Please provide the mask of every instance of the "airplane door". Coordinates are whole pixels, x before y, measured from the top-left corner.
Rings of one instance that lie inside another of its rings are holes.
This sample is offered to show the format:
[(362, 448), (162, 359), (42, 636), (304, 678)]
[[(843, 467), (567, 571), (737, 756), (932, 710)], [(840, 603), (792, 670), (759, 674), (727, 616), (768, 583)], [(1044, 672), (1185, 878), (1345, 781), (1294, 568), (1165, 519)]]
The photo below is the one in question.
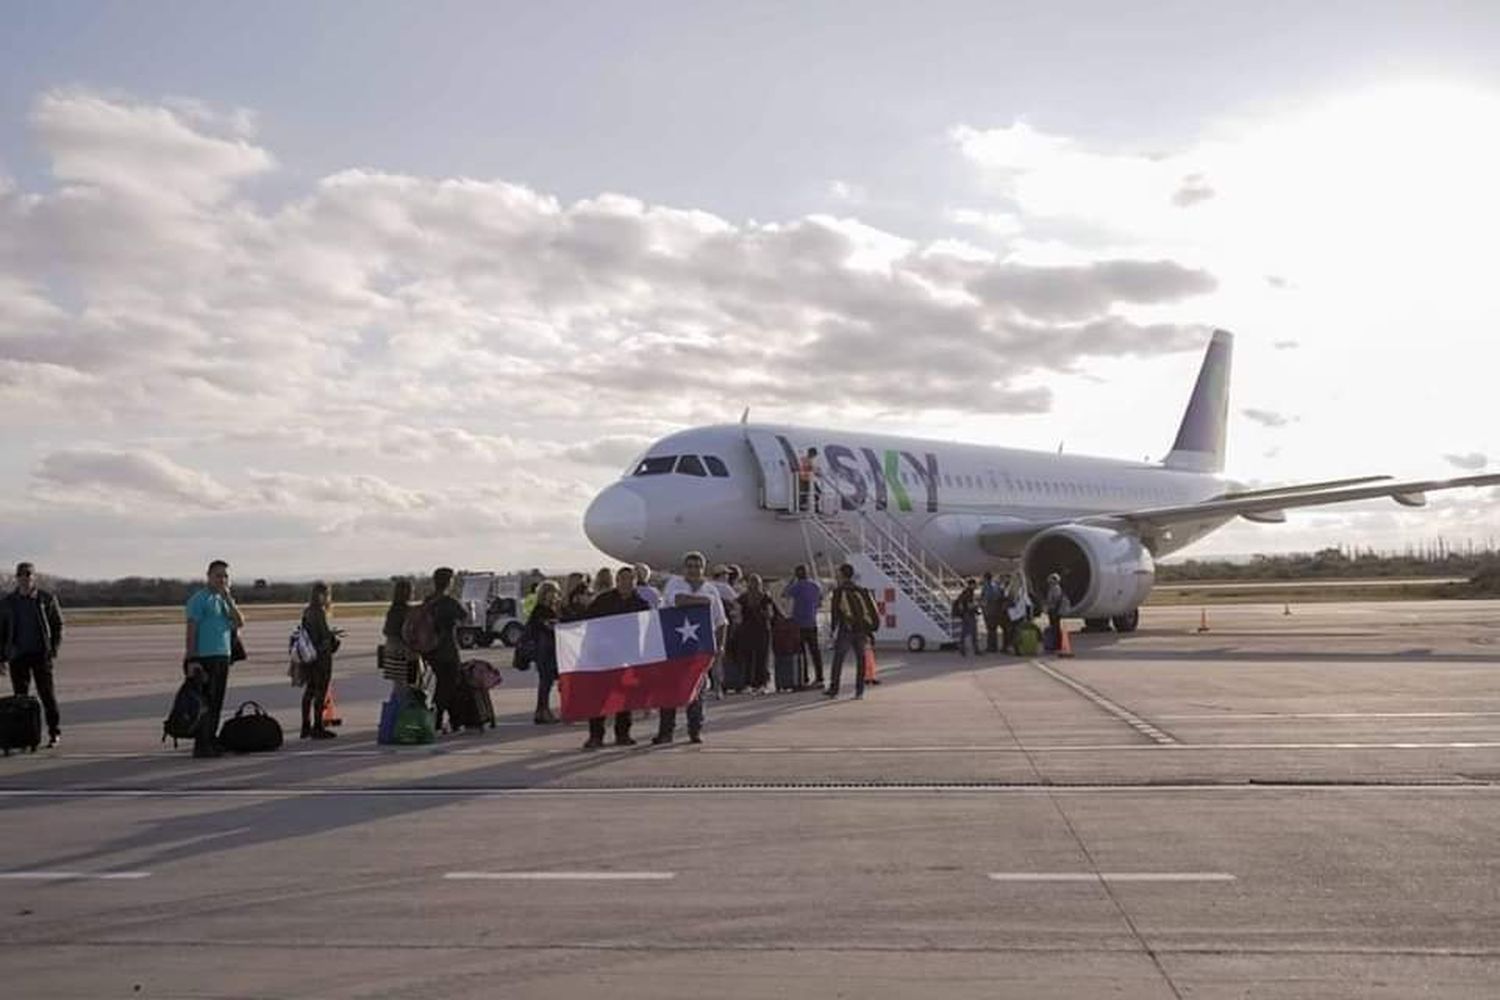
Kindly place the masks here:
[(748, 431), (745, 437), (754, 454), (761, 473), (761, 506), (768, 510), (789, 511), (793, 509), (793, 482), (795, 471), (791, 463), (791, 453), (790, 446), (773, 434), (761, 431)]

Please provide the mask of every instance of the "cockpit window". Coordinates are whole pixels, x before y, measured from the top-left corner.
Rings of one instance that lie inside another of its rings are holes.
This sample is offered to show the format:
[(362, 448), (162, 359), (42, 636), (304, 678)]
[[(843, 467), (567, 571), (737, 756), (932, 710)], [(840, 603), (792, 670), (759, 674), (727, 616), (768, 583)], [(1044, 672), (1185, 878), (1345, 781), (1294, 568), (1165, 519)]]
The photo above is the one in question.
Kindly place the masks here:
[(699, 477), (705, 477), (707, 473), (700, 458), (695, 455), (684, 455), (678, 459), (676, 468), (678, 473)]
[(715, 477), (720, 478), (729, 478), (729, 472), (723, 461), (715, 455), (704, 456), (704, 462), (710, 474)]
[(652, 476), (669, 474), (672, 470), (676, 461), (676, 456), (650, 456), (641, 460), (634, 471), (633, 476)]

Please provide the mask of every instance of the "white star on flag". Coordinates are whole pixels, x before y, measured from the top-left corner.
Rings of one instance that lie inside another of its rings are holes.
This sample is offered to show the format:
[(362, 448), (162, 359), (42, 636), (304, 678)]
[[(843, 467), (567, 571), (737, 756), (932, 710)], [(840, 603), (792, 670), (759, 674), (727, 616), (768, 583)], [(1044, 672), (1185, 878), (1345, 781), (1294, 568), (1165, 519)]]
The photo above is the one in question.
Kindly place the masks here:
[(698, 642), (698, 624), (684, 620), (682, 624), (674, 630), (678, 633), (684, 643), (691, 642), (695, 643)]

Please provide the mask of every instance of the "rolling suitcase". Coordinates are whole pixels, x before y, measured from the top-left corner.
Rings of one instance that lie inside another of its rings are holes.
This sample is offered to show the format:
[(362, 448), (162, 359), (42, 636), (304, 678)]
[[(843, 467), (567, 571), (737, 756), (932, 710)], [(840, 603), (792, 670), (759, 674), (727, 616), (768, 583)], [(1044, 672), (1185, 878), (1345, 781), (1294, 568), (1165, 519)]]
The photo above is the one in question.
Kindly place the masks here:
[(450, 706), (450, 724), (452, 728), (479, 729), (495, 726), (495, 715), (489, 690), (461, 681), (455, 692), (454, 704)]
[(0, 699), (0, 748), (7, 757), (12, 749), (24, 749), (33, 753), (42, 742), (42, 715), (40, 703), (34, 696), (14, 696)]
[(774, 653), (774, 683), (777, 691), (796, 691), (801, 685), (798, 657), (796, 653), (779, 653)]

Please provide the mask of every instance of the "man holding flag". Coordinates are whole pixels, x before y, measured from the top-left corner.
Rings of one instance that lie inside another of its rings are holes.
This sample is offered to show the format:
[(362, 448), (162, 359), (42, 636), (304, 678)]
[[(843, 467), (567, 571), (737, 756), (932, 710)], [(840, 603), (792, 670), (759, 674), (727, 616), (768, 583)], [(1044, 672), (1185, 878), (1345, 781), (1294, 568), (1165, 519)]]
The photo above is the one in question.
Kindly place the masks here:
[[(633, 567), (625, 566), (616, 571), (613, 589), (604, 591), (597, 595), (589, 605), (587, 617), (591, 619), (650, 610), (650, 606), (637, 592)], [(630, 710), (622, 710), (614, 714), (615, 742), (617, 746), (633, 746), (636, 742), (630, 735), (632, 717)], [(606, 717), (602, 715), (589, 718), (590, 737), (583, 746), (583, 750), (593, 750), (604, 746)]]
[[(562, 715), (565, 720), (599, 719), (622, 712), (653, 708), (662, 709), (662, 730), (652, 742), (670, 742), (676, 706), (689, 704), (689, 734), (696, 737), (702, 723), (701, 703), (694, 709), (703, 677), (715, 658), (721, 642), (724, 617), (721, 604), (716, 613), (712, 602), (676, 601), (670, 592), (659, 610), (634, 610), (557, 625), (556, 632)], [(710, 590), (702, 576), (703, 559), (698, 555), (695, 570), (685, 558), (684, 570), (698, 582), (689, 594)]]
[[(698, 611), (707, 610), (712, 631), (714, 656), (710, 660), (710, 667), (721, 656), (728, 627), (728, 618), (718, 588), (704, 576), (705, 557), (695, 550), (684, 555), (682, 566), (683, 574), (669, 579), (663, 594), (663, 607)], [(702, 742), (701, 734), (704, 718), (700, 675), (700, 682), (691, 699), (687, 701), (687, 729), (690, 742), (697, 744)], [(677, 709), (674, 705), (661, 710), (658, 734), (651, 741), (659, 746), (673, 741)]]

